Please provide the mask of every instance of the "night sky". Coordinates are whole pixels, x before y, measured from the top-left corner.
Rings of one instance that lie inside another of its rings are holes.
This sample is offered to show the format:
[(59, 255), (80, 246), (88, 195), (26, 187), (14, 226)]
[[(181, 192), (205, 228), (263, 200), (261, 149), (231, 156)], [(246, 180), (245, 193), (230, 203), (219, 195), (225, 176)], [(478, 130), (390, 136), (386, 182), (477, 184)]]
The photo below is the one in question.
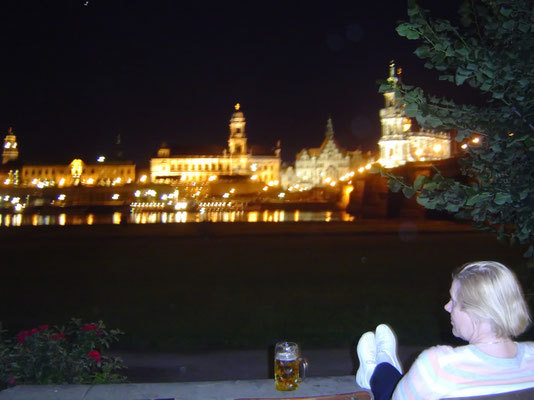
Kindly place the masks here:
[[(387, 77), (389, 60), (394, 59), (403, 69), (404, 82), (428, 87), (435, 78), (412, 53), (417, 43), (398, 37), (395, 31), (397, 21), (406, 19), (405, 1), (244, 1), (192, 2), (153, 0), (122, 1), (108, 0), (27, 1), (4, 1), (0, 7), (2, 63), (0, 94), (0, 131), (3, 137), (9, 126), (13, 126), (19, 142), (22, 160), (28, 162), (68, 162), (77, 156), (90, 163), (100, 154), (109, 154), (119, 134), (126, 158), (145, 165), (161, 142), (185, 146), (216, 144), (225, 147), (228, 135), (228, 123), (236, 102), (240, 103), (247, 119), (248, 143), (270, 148), (281, 139), (283, 160), (292, 162), (300, 148), (320, 146), (327, 119), (331, 115), (338, 143), (349, 149), (374, 150), (380, 134), (379, 109), (383, 104), (376, 81)], [(459, 1), (450, 1), (440, 15), (454, 15)], [(434, 1), (423, 2), (435, 10)]]

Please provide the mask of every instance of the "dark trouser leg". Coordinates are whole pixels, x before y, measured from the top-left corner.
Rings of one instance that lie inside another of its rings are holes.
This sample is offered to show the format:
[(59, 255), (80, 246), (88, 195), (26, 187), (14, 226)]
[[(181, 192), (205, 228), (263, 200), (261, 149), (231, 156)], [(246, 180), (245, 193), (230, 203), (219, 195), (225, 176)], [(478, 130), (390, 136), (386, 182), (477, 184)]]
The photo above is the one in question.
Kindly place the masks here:
[(397, 384), (400, 380), (402, 376), (398, 370), (390, 364), (385, 362), (377, 365), (370, 380), (371, 390), (375, 400), (387, 400), (391, 399), (392, 394)]

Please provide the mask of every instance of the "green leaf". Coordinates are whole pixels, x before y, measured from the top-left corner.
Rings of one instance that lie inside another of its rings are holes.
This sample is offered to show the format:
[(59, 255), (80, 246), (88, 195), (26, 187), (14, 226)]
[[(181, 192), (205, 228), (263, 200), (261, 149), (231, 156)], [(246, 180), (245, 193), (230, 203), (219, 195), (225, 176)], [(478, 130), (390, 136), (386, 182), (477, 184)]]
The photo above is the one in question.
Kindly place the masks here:
[(527, 33), (530, 29), (530, 25), (523, 23), (520, 22), (519, 24), (518, 22), (517, 29), (520, 31), (524, 33)]
[(463, 73), (457, 72), (455, 76), (455, 82), (458, 86), (463, 84), (471, 75), (472, 74), (465, 75), (467, 74)]
[(384, 93), (392, 91), (392, 87), (391, 84), (387, 83), (381, 83), (379, 87), (379, 93)]
[(429, 115), (425, 120), (426, 124), (432, 128), (436, 128), (443, 125), (443, 123), (441, 119), (436, 116), (432, 115)]
[(524, 141), (525, 146), (530, 150), (533, 150), (534, 148), (534, 138), (528, 137), (530, 138), (526, 138)]
[(415, 103), (409, 103), (411, 104), (407, 104), (404, 110), (407, 116), (410, 117), (415, 117), (419, 112), (419, 108), (417, 104)]
[(499, 11), (503, 16), (508, 17), (512, 14), (512, 10), (503, 6), (504, 7), (501, 7)]
[(505, 21), (502, 25), (503, 28), (511, 31), (515, 28), (516, 24), (517, 23), (513, 20), (507, 20), (509, 21)]
[(459, 48), (458, 48), (455, 50), (458, 55), (464, 58), (467, 58), (469, 54), (469, 50), (465, 47), (463, 46)]
[(397, 192), (401, 189), (402, 185), (400, 182), (395, 179), (390, 179), (388, 182), (388, 187), (391, 191), (396, 193)]
[(466, 206), (470, 207), (473, 206), (479, 202), (482, 198), (483, 197), (479, 194), (475, 194), (475, 195), (469, 197), (466, 202)]
[(504, 205), (502, 204), (508, 203), (512, 201), (512, 198), (510, 194), (509, 193), (499, 192), (495, 194), (494, 200), (495, 204), (500, 205)]
[(425, 183), (429, 180), (425, 175), (419, 175), (415, 180), (413, 184), (413, 188), (416, 190), (418, 190), (422, 188)]
[(420, 38), (420, 34), (414, 29), (412, 25), (408, 24), (400, 24), (396, 29), (397, 33), (401, 36), (403, 36), (410, 40), (418, 39)]
[(419, 46), (414, 52), (414, 54), (418, 56), (420, 58), (424, 58), (428, 57), (430, 53), (430, 49), (429, 46)]
[(406, 198), (411, 198), (415, 195), (416, 191), (411, 187), (403, 187), (402, 190), (403, 193)]

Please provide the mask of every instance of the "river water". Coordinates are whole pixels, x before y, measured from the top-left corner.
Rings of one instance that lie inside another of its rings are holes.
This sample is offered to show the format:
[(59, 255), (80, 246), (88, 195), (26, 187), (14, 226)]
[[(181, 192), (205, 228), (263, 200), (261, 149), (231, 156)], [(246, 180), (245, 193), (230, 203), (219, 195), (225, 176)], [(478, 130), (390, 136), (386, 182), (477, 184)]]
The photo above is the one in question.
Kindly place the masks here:
[(123, 223), (132, 224), (167, 224), (201, 222), (274, 222), (310, 222), (351, 221), (355, 218), (350, 214), (340, 211), (264, 210), (262, 211), (234, 211), (192, 212), (182, 211), (178, 212), (150, 211), (123, 213), (125, 212), (93, 213), (70, 212), (49, 214), (15, 213), (0, 214), (0, 226), (6, 227), (56, 225), (84, 225), (107, 224), (119, 224)]

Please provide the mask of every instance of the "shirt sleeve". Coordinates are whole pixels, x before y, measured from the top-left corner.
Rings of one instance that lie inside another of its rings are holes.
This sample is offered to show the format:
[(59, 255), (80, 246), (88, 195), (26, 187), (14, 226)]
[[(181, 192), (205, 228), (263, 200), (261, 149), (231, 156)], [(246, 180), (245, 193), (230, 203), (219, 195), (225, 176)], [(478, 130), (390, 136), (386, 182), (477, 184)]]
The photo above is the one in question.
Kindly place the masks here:
[(392, 396), (392, 400), (425, 400), (440, 399), (442, 394), (438, 383), (439, 365), (439, 355), (445, 346), (438, 346), (423, 351), (416, 360), (410, 369), (400, 381), (397, 386)]

